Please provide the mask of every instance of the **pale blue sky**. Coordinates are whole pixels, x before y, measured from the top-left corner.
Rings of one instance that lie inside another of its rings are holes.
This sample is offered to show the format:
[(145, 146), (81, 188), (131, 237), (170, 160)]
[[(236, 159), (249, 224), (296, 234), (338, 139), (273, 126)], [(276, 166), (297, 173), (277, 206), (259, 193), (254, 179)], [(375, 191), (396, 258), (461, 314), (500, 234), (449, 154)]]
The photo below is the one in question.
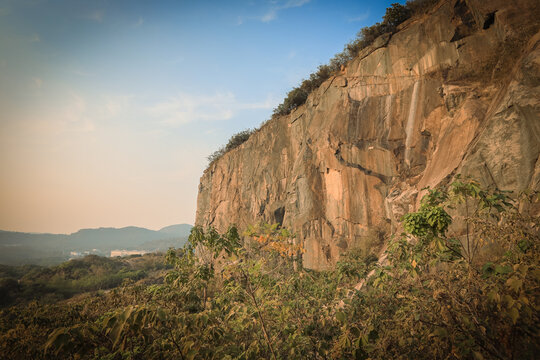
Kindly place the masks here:
[(390, 1), (350, 1), (292, 0), (270, 1), (94, 1), (0, 0), (0, 198), (0, 229), (21, 231), (70, 233), (81, 228), (106, 226), (119, 227), (133, 225), (156, 229), (173, 223), (194, 223), (198, 182), (207, 163), (206, 156), (224, 144), (233, 133), (255, 127), (268, 118), (289, 90), (335, 54), (363, 27), (379, 21)]

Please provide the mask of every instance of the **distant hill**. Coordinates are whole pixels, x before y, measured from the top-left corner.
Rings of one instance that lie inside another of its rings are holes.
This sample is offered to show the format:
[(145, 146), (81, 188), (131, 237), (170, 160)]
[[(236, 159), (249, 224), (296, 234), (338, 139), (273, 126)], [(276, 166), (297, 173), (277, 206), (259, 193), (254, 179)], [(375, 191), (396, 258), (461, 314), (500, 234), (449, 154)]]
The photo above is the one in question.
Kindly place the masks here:
[(177, 236), (189, 236), (191, 230), (193, 226), (188, 224), (179, 224), (175, 225), (171, 225), (163, 228), (159, 230), (159, 232), (167, 234), (169, 234)]
[(158, 231), (137, 227), (84, 229), (68, 235), (64, 234), (42, 234), (4, 231), (0, 230), (0, 264), (12, 265), (31, 264), (49, 265), (59, 263), (75, 256), (90, 254), (109, 256), (111, 250), (121, 249), (132, 250), (141, 250), (149, 252), (165, 251), (170, 247), (181, 247), (187, 240), (192, 226), (187, 224), (179, 224), (166, 227)]
[(70, 246), (75, 246), (82, 250), (90, 250), (97, 248), (105, 250), (131, 247), (135, 247), (147, 241), (162, 239), (169, 236), (156, 231), (138, 227), (125, 227), (120, 229), (114, 228), (82, 229), (75, 233), (69, 235), (69, 242)]
[(43, 299), (47, 302), (62, 300), (80, 293), (113, 288), (119, 286), (126, 278), (141, 284), (150, 284), (162, 282), (166, 269), (173, 267), (165, 262), (165, 254), (155, 254), (136, 255), (119, 258), (110, 258), (93, 255), (89, 255), (81, 258), (46, 267), (35, 265), (12, 266), (6, 265), (0, 265), (0, 310), (5, 306)]

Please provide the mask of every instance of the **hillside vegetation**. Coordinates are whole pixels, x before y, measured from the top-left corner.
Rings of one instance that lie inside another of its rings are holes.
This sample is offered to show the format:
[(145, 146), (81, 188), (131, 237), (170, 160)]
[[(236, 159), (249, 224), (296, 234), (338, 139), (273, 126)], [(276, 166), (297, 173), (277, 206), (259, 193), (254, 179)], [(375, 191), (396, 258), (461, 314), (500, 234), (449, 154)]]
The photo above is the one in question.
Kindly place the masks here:
[[(127, 283), (106, 293), (95, 293), (48, 305), (34, 302), (5, 309), (0, 313), (0, 352), (2, 358), (159, 359), (485, 359), (534, 359), (540, 350), (539, 292), (540, 278), (539, 261), (540, 219), (527, 216), (517, 209), (538, 205), (538, 193), (526, 193), (514, 196), (500, 191), (483, 189), (475, 182), (458, 179), (448, 187), (430, 190), (424, 198), (418, 211), (403, 217), (405, 232), (391, 240), (384, 255), (354, 250), (343, 256), (334, 271), (314, 272), (302, 268), (303, 245), (290, 232), (275, 225), (260, 224), (249, 228), (241, 235), (234, 226), (222, 235), (212, 229), (194, 228), (185, 248), (169, 251), (166, 258), (172, 266), (162, 283), (150, 285)], [(452, 225), (463, 229), (462, 237), (449, 236)]]
[(15, 304), (23, 304), (33, 300), (43, 303), (53, 303), (81, 293), (110, 289), (118, 286), (127, 280), (133, 281), (158, 282), (163, 278), (165, 269), (171, 268), (165, 264), (163, 254), (146, 254), (142, 256), (136, 255), (124, 258), (109, 258), (92, 255), (79, 259), (75, 259), (56, 266), (46, 267), (34, 265), (14, 266), (0, 265), (0, 308)]

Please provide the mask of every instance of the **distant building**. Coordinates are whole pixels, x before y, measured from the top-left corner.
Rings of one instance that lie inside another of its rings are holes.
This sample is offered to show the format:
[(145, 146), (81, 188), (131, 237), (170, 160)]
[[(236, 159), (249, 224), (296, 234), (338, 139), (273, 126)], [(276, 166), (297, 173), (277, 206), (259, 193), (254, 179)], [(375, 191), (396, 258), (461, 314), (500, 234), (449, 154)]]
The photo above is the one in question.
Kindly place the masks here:
[[(83, 250), (79, 251), (73, 250), (69, 252), (69, 260), (80, 258), (90, 255), (108, 256), (108, 252), (109, 251), (105, 252), (99, 249), (95, 249), (89, 250)], [(115, 255), (118, 256), (123, 256), (121, 255)]]
[(74, 251), (70, 251), (70, 255), (68, 259), (69, 260), (78, 259), (76, 258), (80, 258), (84, 255), (80, 252)]
[(143, 255), (147, 253), (148, 253), (148, 251), (142, 250), (112, 250), (110, 254), (110, 257), (124, 256), (135, 255)]

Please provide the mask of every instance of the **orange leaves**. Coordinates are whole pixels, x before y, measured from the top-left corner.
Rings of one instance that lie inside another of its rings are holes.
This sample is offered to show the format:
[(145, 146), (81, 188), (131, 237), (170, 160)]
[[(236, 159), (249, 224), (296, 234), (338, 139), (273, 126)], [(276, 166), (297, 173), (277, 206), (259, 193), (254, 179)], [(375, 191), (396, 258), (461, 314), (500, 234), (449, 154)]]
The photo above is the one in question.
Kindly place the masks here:
[(290, 233), (287, 229), (280, 228), (278, 224), (260, 224), (249, 227), (245, 234), (253, 238), (257, 243), (261, 244), (260, 250), (261, 249), (272, 251), (278, 253), (281, 257), (288, 258), (294, 258), (305, 252), (301, 244), (297, 244), (294, 234)]

